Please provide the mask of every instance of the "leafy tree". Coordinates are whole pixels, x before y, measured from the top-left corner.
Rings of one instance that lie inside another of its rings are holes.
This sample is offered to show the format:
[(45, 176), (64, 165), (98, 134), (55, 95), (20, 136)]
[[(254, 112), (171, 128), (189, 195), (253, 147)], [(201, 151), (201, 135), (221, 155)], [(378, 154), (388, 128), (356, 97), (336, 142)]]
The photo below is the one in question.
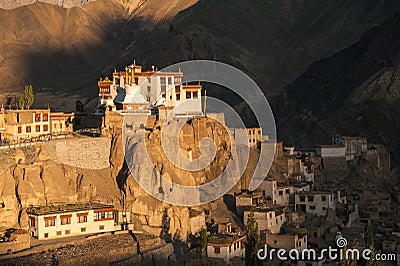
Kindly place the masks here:
[(208, 241), (207, 230), (203, 228), (200, 233), (201, 235), (201, 264), (202, 266), (206, 266), (207, 264), (207, 243)]
[(34, 101), (34, 94), (33, 90), (32, 85), (27, 85), (29, 86), (25, 86), (24, 91), (25, 108), (28, 109), (31, 107)]
[[(340, 266), (357, 266), (357, 258), (352, 258), (351, 253), (350, 253), (348, 258), (346, 258), (347, 246), (344, 246), (342, 250), (343, 258), (340, 260), (339, 265)], [(355, 239), (352, 246), (352, 249), (358, 249), (359, 247), (359, 245), (357, 239)]]
[(365, 242), (367, 248), (369, 248), (373, 247), (373, 239), (374, 237), (373, 226), (370, 219), (368, 222), (365, 228), (364, 234), (364, 238)]
[(259, 248), (259, 244), (258, 225), (254, 218), (254, 214), (252, 211), (249, 215), (248, 220), (246, 226), (246, 234), (245, 257), (246, 265), (251, 265), (249, 266), (258, 265), (260, 262), (257, 257), (257, 253)]
[(368, 266), (382, 266), (382, 265), (381, 261), (377, 260), (375, 260), (375, 257), (377, 253), (380, 254), (382, 253), (380, 251), (376, 252), (377, 251), (373, 248), (370, 250), (372, 250), (372, 254), (370, 256), (371, 259), (367, 261), (365, 265)]
[(23, 97), (21, 96), (18, 97), (18, 102), (17, 104), (19, 109), (24, 109), (25, 105), (25, 101)]

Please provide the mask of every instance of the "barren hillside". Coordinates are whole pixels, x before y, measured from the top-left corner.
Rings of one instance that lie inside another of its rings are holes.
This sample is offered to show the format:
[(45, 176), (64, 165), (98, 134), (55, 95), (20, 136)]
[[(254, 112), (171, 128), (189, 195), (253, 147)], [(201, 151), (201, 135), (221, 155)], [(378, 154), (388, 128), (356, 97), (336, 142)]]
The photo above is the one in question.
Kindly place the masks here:
[(394, 0), (370, 1), (314, 1), (297, 0), (275, 1), (254, 1), (247, 3), (235, 0), (190, 0), (168, 1), (149, 0), (145, 1), (111, 0), (97, 0), (83, 6), (66, 9), (59, 6), (40, 2), (10, 10), (0, 10), (0, 78), (2, 82), (0, 92), (14, 98), (14, 93), (22, 91), (24, 84), (32, 84), (38, 95), (36, 103), (41, 107), (50, 102), (53, 108), (68, 110), (74, 109), (74, 103), (78, 98), (87, 103), (96, 98), (96, 82), (99, 76), (109, 74), (115, 67), (122, 67), (136, 58), (138, 62), (148, 67), (154, 64), (160, 68), (179, 61), (191, 59), (213, 59), (229, 63), (243, 70), (254, 78), (268, 95), (276, 94), (303, 72), (313, 61), (333, 55), (337, 51), (357, 41), (362, 33), (392, 16), (400, 3)]

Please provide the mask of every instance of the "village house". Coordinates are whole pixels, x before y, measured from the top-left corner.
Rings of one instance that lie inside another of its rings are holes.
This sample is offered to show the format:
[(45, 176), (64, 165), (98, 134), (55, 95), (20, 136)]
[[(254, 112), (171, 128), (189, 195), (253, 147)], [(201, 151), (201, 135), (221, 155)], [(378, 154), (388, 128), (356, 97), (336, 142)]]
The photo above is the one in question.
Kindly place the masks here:
[(240, 193), (236, 194), (235, 193), (236, 211), (238, 215), (243, 216), (243, 213), (246, 206), (257, 206), (261, 201), (261, 195), (260, 195), (257, 193), (245, 191), (241, 191)]
[(330, 192), (314, 191), (305, 191), (295, 194), (295, 210), (315, 215), (326, 216), (329, 209), (335, 209), (335, 203)]
[(73, 125), (74, 115), (73, 113), (53, 112), (51, 113), (50, 114), (50, 131), (52, 136), (65, 135), (73, 132)]
[(0, 115), (0, 126), (3, 130), (3, 139), (6, 139), (10, 142), (14, 142), (27, 140), (31, 140), (40, 138), (43, 139), (51, 134), (50, 127), (50, 109), (45, 109), (37, 110), (39, 109), (19, 110), (6, 110), (3, 108), (1, 108)]
[(75, 204), (52, 205), (42, 206), (32, 206), (27, 209), (27, 213), (29, 217), (29, 231), (32, 236), (40, 240), (66, 237), (71, 236), (106, 232), (115, 231), (115, 216), (116, 211), (114, 206), (97, 203), (77, 203)]
[(266, 236), (266, 242), (267, 246), (272, 248), (279, 249), (284, 249), (287, 251), (294, 250), (298, 250), (296, 251), (300, 252), (307, 248), (307, 236), (306, 232), (298, 233), (276, 234), (267, 232), (265, 238)]
[(237, 258), (245, 258), (245, 246), (246, 236), (237, 234), (217, 234), (209, 237), (207, 244), (207, 258), (215, 258), (222, 259), (225, 265), (232, 265), (234, 260)]
[(332, 139), (332, 144), (335, 146), (345, 147), (345, 154), (346, 160), (352, 160), (356, 157), (360, 157), (363, 153), (367, 151), (367, 138), (363, 137), (352, 137), (348, 136), (334, 135)]
[(278, 206), (288, 206), (293, 200), (294, 187), (289, 185), (282, 185), (278, 183), (276, 179), (267, 178), (269, 179), (264, 180), (260, 186), (259, 186), (258, 190), (262, 191), (262, 194), (265, 199), (270, 200), (271, 200), (272, 204)]
[(284, 210), (281, 208), (276, 208), (274, 209), (266, 207), (250, 207), (245, 209), (243, 218), (244, 220), (244, 224), (247, 224), (249, 217), (250, 213), (253, 213), (254, 219), (257, 223), (259, 232), (263, 231), (267, 231), (273, 233), (279, 233), (282, 225), (286, 222), (286, 218)]

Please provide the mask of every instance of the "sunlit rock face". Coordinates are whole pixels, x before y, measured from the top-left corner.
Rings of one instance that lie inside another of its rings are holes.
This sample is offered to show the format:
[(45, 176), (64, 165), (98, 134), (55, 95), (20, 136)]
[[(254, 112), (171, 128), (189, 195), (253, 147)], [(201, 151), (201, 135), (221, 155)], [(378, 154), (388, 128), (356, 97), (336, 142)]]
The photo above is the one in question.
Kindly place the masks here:
[(69, 8), (75, 6), (81, 6), (95, 0), (4, 0), (0, 2), (0, 8), (7, 9), (13, 9), (22, 6), (32, 4), (38, 2), (42, 2), (61, 6), (67, 8)]

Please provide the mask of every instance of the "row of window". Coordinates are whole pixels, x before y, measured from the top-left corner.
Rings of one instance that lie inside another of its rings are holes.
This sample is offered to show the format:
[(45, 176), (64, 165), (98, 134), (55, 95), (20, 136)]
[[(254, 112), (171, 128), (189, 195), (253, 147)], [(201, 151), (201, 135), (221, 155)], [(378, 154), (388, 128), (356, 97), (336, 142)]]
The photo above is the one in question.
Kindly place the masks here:
[[(84, 227), (80, 229), (81, 234), (86, 232), (86, 227)], [(71, 231), (70, 230), (66, 230), (65, 229), (64, 234), (67, 235), (71, 234)], [(57, 236), (61, 236), (63, 231), (57, 231), (56, 234)], [(100, 225), (99, 228), (99, 230), (104, 230), (105, 228), (105, 226), (104, 225)], [(44, 238), (48, 238), (49, 237), (49, 233), (44, 233)]]
[(40, 121), (47, 122), (48, 120), (48, 113), (42, 113), (44, 114), (38, 113), (36, 113), (35, 116), (35, 122), (42, 122)]
[[(307, 198), (309, 203), (310, 202), (314, 202), (314, 195), (308, 195)], [(322, 202), (325, 202), (327, 200), (327, 196), (325, 195), (321, 195), (320, 197)], [(305, 202), (305, 198), (306, 196), (304, 195), (300, 195), (299, 198), (300, 202)]]
[[(244, 242), (241, 241), (237, 242), (236, 242), (232, 244), (234, 245), (229, 246), (229, 253), (233, 252), (232, 251), (232, 246), (233, 246), (234, 251), (235, 250), (240, 249), (244, 249)], [(214, 246), (214, 254), (220, 254), (221, 252), (221, 248), (218, 246)]]
[[(107, 220), (114, 220), (113, 211), (96, 211), (98, 212), (94, 212), (94, 221)], [(56, 221), (57, 217), (53, 216), (55, 217), (46, 217), (45, 220), (45, 227), (51, 227), (56, 225)], [(67, 215), (63, 216), (60, 216), (60, 224), (62, 225), (66, 225), (71, 224), (71, 221), (72, 215)], [(86, 223), (88, 220), (88, 215), (87, 213), (85, 214), (77, 214), (77, 222), (80, 223)], [(35, 223), (34, 218), (31, 218), (31, 226), (36, 226), (34, 225)]]
[[(36, 133), (41, 132), (47, 132), (48, 130), (48, 125), (43, 125), (43, 131), (41, 131), (41, 127), (40, 125), (36, 125), (35, 127), (35, 131)], [(32, 133), (32, 127), (30, 126), (25, 126), (25, 133)], [(22, 132), (22, 126), (18, 126), (18, 134), (21, 134)]]

